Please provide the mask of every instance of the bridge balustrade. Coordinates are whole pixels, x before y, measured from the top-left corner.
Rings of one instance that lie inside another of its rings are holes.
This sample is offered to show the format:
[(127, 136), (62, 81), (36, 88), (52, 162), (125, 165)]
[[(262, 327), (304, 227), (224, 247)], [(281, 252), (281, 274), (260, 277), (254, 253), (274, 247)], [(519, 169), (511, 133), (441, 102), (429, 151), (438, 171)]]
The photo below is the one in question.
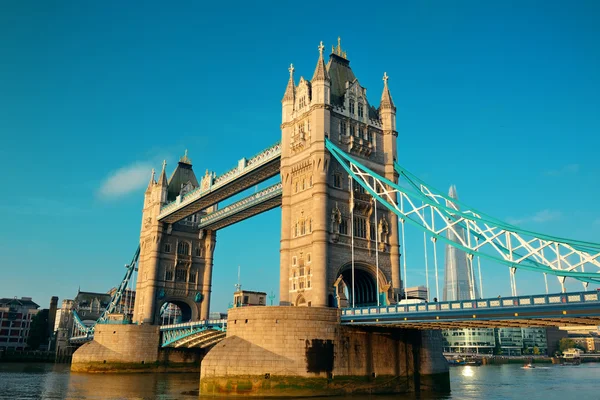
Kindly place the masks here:
[(347, 308), (342, 311), (342, 316), (386, 314), (395, 313), (407, 313), (441, 311), (447, 312), (483, 308), (522, 307), (541, 306), (559, 304), (594, 302), (599, 302), (599, 294), (592, 292), (578, 292), (571, 293), (544, 295), (533, 295), (491, 299), (485, 299), (443, 302), (415, 304), (413, 305), (395, 305), (380, 307), (371, 307)]

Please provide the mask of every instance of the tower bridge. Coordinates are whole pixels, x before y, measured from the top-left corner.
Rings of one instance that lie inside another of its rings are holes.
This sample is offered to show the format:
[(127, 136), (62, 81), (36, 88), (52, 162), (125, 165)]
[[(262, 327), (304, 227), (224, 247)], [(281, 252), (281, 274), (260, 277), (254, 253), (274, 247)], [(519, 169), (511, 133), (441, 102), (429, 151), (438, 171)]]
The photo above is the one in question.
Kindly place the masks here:
[[(589, 283), (600, 284), (600, 244), (561, 238), (520, 229), (477, 210), (431, 187), (401, 165), (397, 149), (396, 109), (385, 72), (378, 108), (370, 102), (338, 40), (326, 64), (323, 44), (311, 79), (296, 79), (292, 64), (282, 102), (281, 141), (252, 157), (240, 159), (233, 169), (219, 176), (208, 171), (198, 181), (186, 152), (168, 179), (165, 162), (157, 181), (153, 172), (145, 193), (139, 248), (119, 289), (136, 286), (135, 312), (124, 317), (125, 325), (108, 317), (121, 311), (113, 306), (96, 328), (79, 326), (76, 340), (95, 339), (75, 353), (74, 368), (109, 355), (112, 360), (138, 362), (158, 348), (212, 348), (202, 363), (202, 393), (218, 392), (244, 384), (239, 376), (253, 374), (251, 388), (260, 384), (276, 370), (299, 379), (318, 378), (328, 387), (333, 376), (349, 377), (387, 375), (394, 377), (384, 389), (397, 393), (425, 383), (425, 376), (447, 375), (447, 366), (441, 362), (438, 329), (450, 327), (548, 325), (600, 323), (600, 305), (597, 292), (587, 292)], [(230, 310), (227, 322), (208, 320), (217, 230), (281, 206), (280, 277), (280, 306)], [(440, 298), (437, 243), (442, 242), (464, 253), (468, 260), (471, 287), (469, 300), (408, 305), (402, 303), (402, 287), (407, 281), (407, 253), (415, 254), (404, 245), (408, 227), (423, 233), (425, 273), (435, 275), (436, 298)], [(475, 263), (482, 259), (509, 272), (512, 297), (507, 299), (485, 299), (475, 288)], [(518, 297), (515, 277), (520, 269), (558, 277), (563, 293)], [(221, 208), (221, 202), (279, 174), (280, 182)], [(165, 304), (175, 304), (180, 310), (181, 323), (158, 327)], [(580, 280), (586, 292), (566, 293), (565, 278)], [(125, 349), (115, 350), (114, 338), (122, 330), (132, 344)], [(359, 390), (374, 390), (353, 381), (344, 383)], [(352, 347), (363, 349), (354, 355), (342, 350)], [(272, 338), (265, 338), (265, 332), (276, 332)], [(236, 368), (223, 368), (229, 360)], [(359, 370), (356, 365), (370, 365)]]

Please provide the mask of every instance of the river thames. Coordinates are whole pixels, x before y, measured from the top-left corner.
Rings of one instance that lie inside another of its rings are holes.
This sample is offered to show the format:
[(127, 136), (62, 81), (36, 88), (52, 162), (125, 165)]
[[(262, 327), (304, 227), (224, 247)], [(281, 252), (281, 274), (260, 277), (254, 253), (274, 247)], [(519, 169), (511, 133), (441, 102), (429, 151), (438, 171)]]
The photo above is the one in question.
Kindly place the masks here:
[[(199, 374), (70, 374), (68, 364), (30, 364), (2, 363), (0, 367), (0, 399), (197, 399)], [(563, 366), (543, 364), (529, 370), (523, 369), (518, 365), (462, 366), (450, 368), (452, 393), (444, 396), (419, 396), (411, 395), (381, 396), (354, 396), (346, 398), (355, 400), (379, 398), (391, 398), (405, 400), (420, 398), (429, 400), (446, 399), (484, 399), (488, 400), (520, 398), (531, 400), (541, 399), (545, 400), (578, 398), (585, 399), (597, 399), (600, 395), (600, 363), (590, 363), (577, 366)], [(347, 397), (336, 397), (343, 400)]]

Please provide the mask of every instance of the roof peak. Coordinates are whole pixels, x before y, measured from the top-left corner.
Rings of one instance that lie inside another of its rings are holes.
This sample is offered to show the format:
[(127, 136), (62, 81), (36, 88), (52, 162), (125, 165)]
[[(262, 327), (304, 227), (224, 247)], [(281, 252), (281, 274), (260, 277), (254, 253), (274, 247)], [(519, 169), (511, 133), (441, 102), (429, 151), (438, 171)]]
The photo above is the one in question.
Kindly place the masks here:
[(323, 57), (323, 52), (324, 48), (322, 40), (318, 46), (319, 52), (319, 58), (311, 81), (325, 81), (330, 79), (325, 64)]
[(384, 82), (384, 86), (381, 99), (380, 108), (390, 108), (394, 110), (395, 110), (395, 106), (392, 99), (391, 94), (389, 90), (388, 83), (389, 75), (388, 77), (387, 72), (384, 72), (383, 80)]
[(295, 89), (294, 78), (293, 74), (295, 69), (294, 68), (293, 64), (290, 64), (290, 66), (288, 69), (290, 75), (284, 96), (281, 102), (286, 101), (292, 101), (292, 103), (295, 99)]
[[(179, 162), (182, 163), (190, 165), (192, 165), (192, 163), (191, 159), (188, 158), (188, 150), (186, 149), (183, 156), (180, 158)], [(163, 169), (166, 164), (166, 161), (164, 161), (164, 164)]]
[(341, 37), (338, 36), (337, 47), (336, 47), (332, 45), (332, 54), (334, 54), (342, 58), (347, 60), (347, 55), (346, 51), (343, 51), (341, 45)]

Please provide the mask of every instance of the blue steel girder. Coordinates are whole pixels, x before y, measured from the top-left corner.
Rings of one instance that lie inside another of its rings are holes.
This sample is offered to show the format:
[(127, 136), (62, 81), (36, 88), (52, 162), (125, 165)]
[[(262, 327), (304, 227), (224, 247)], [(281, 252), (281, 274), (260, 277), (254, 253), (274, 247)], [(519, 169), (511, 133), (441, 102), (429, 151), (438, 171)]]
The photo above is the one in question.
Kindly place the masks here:
[(342, 310), (342, 324), (357, 325), (395, 326), (404, 328), (427, 329), (448, 329), (474, 327), (489, 328), (493, 327), (526, 326), (596, 325), (600, 324), (600, 304), (598, 292), (576, 292), (545, 295), (522, 296), (506, 298), (470, 300), (448, 302), (385, 306), (381, 307), (366, 307)]
[(243, 199), (230, 205), (201, 217), (198, 226), (201, 229), (218, 230), (248, 218), (277, 207), (281, 205), (282, 187), (282, 183), (278, 183), (269, 187)]
[(219, 331), (224, 332), (226, 331), (227, 321), (223, 319), (224, 320), (213, 320), (195, 321), (186, 323), (170, 325), (164, 325), (160, 327), (161, 339), (161, 347), (175, 347), (175, 345), (178, 341), (190, 336), (207, 331)]
[[(361, 186), (380, 203), (398, 217), (401, 224), (407, 223), (414, 226), (430, 235), (433, 242), (440, 240), (463, 251), (472, 259), (477, 256), (491, 260), (512, 268), (511, 272), (522, 269), (548, 274), (555, 275), (563, 282), (566, 277), (571, 277), (586, 283), (600, 283), (600, 244), (556, 237), (524, 230), (479, 212), (471, 208), (459, 209), (459, 205), (465, 205), (432, 188), (397, 164), (395, 169), (404, 185), (399, 182), (393, 182), (369, 169), (334, 145), (330, 140), (326, 138), (326, 147), (357, 184)], [(465, 236), (460, 235), (457, 231), (459, 226), (466, 232)], [(457, 241), (451, 240), (446, 236), (451, 232)]]
[(126, 265), (127, 269), (125, 275), (114, 294), (113, 294), (107, 307), (93, 325), (85, 325), (74, 308), (72, 312), (74, 319), (75, 328), (87, 335), (93, 335), (96, 323), (103, 323), (107, 321), (108, 316), (115, 311), (121, 300), (123, 294), (126, 289), (133, 274), (137, 269), (137, 264), (139, 260), (140, 247), (138, 246), (130, 263)]
[(209, 186), (201, 186), (170, 203), (162, 207), (158, 220), (167, 223), (174, 223), (222, 201), (264, 181), (279, 174), (281, 153), (281, 146), (279, 142), (249, 159), (241, 159), (236, 167), (221, 175), (210, 179)]

